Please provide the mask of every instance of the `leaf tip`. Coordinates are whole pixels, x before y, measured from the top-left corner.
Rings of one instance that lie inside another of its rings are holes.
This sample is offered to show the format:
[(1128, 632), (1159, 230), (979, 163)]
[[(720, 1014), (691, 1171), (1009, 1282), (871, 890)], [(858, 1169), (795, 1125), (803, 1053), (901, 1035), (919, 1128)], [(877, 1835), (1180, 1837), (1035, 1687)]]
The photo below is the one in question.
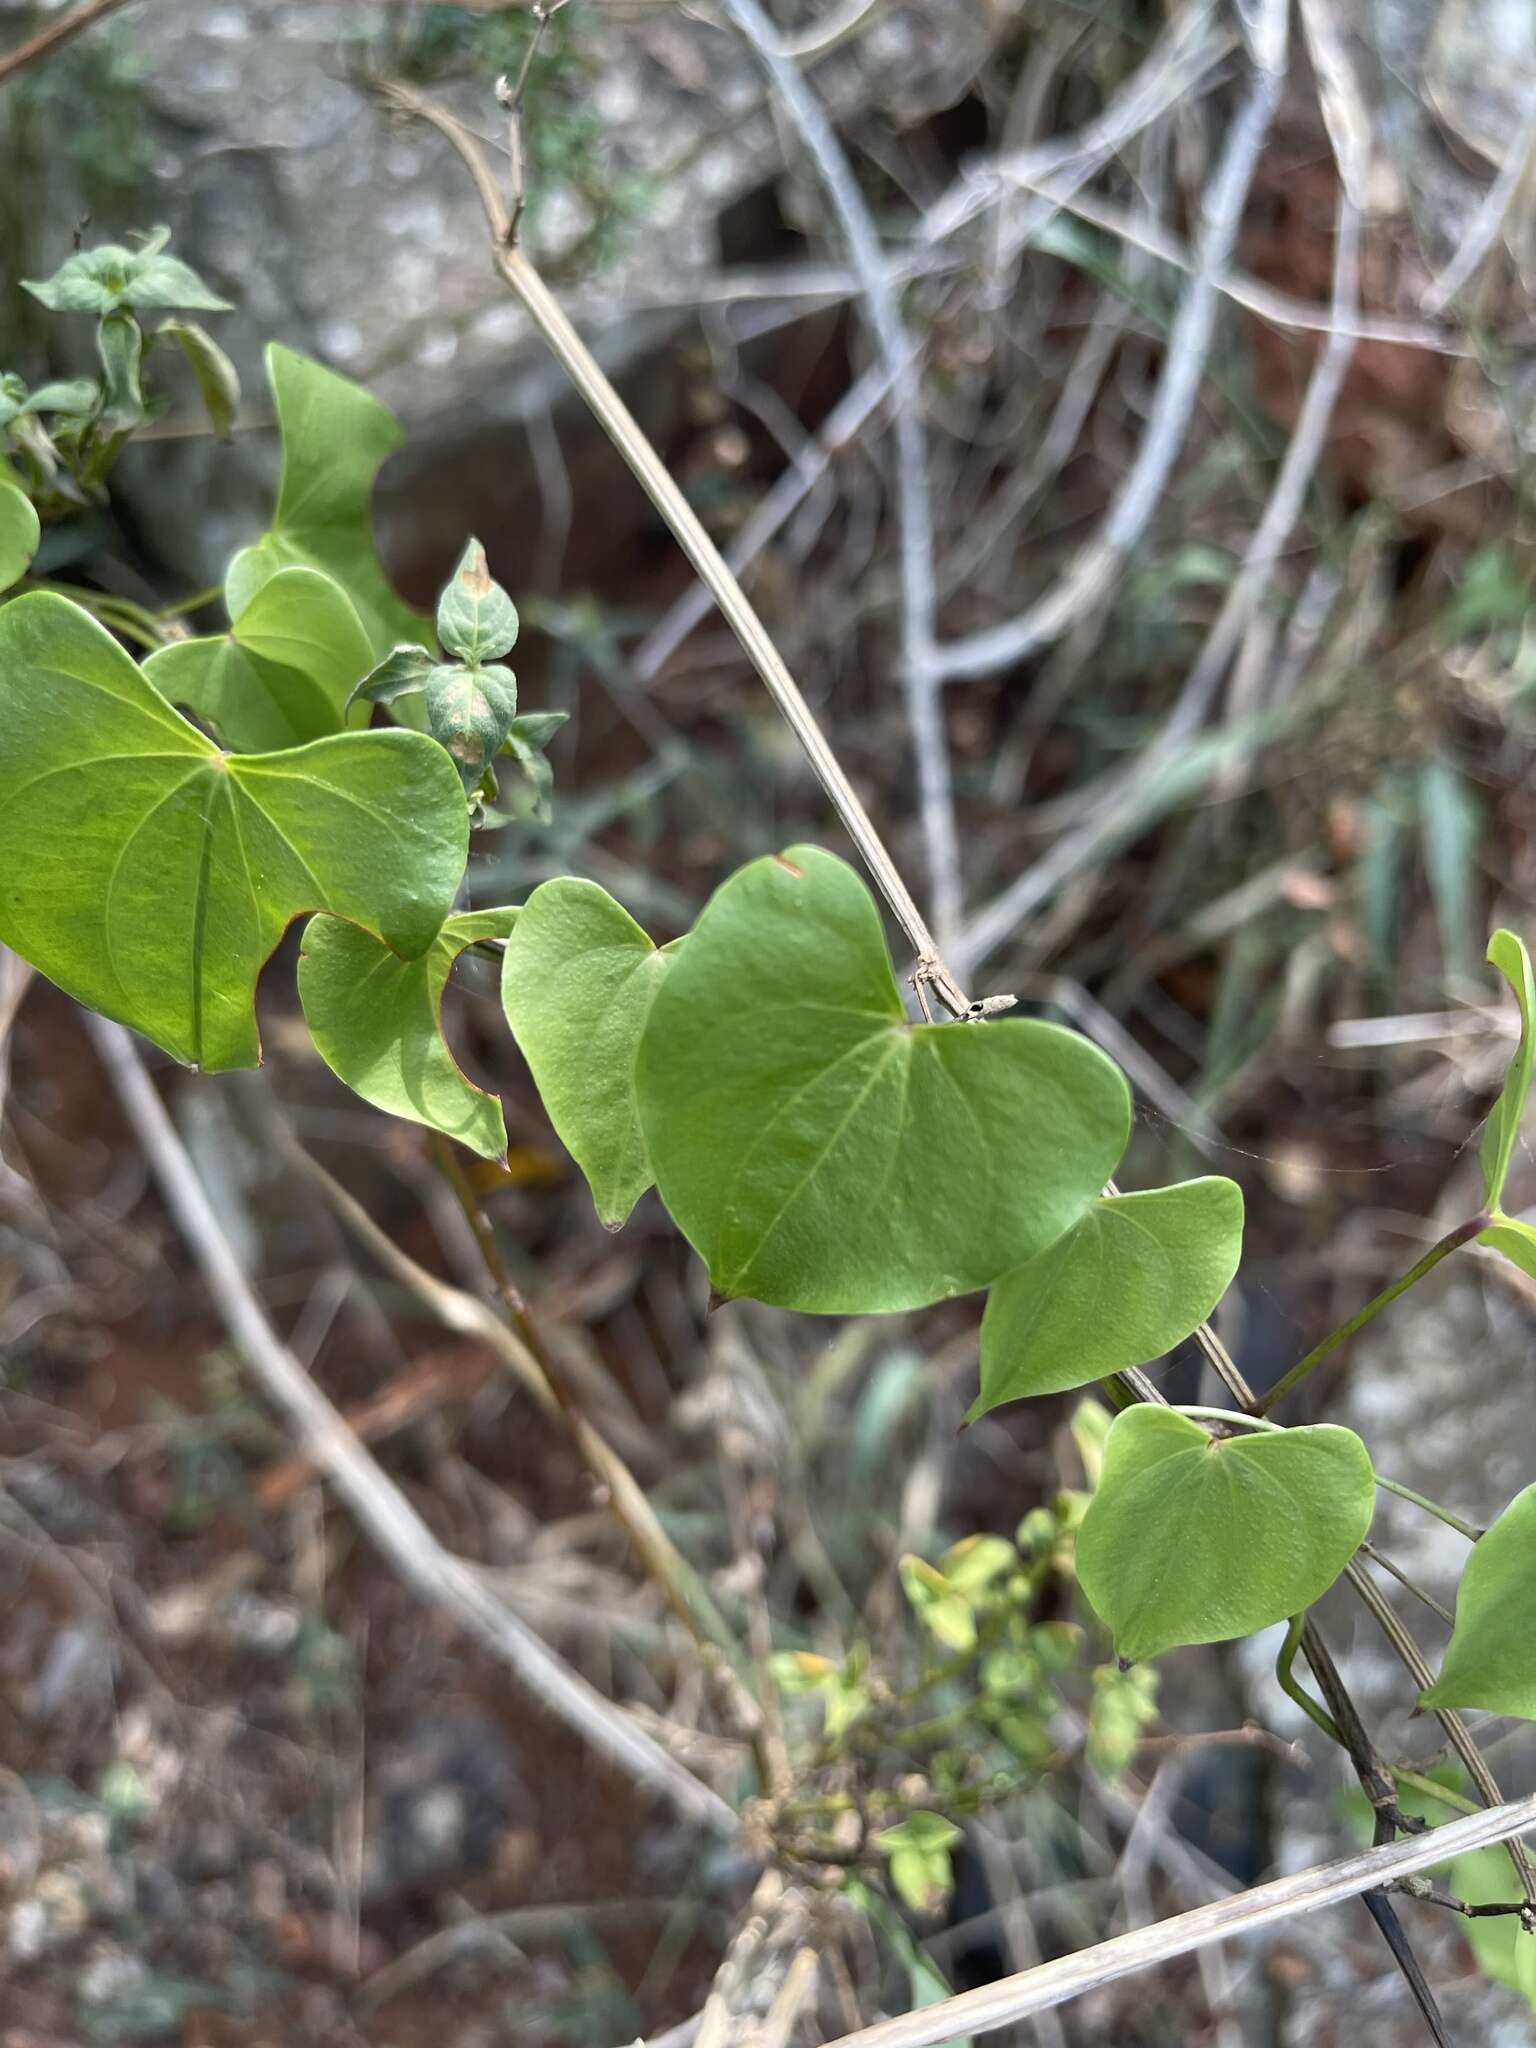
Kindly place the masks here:
[(489, 572), (486, 551), (477, 538), (472, 537), (467, 544), (457, 572), (457, 580), (470, 596), (481, 598), (488, 596), (493, 586)]

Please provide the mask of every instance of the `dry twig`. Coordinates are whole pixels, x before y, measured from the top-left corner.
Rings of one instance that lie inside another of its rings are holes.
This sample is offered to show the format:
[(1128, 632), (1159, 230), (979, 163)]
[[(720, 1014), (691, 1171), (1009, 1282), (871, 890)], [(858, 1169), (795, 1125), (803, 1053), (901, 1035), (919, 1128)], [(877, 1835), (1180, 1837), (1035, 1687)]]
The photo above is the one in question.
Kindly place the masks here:
[(1012, 620), (939, 645), (934, 660), (944, 680), (986, 676), (1013, 665), (1059, 637), (1108, 593), (1126, 557), (1149, 525), (1187, 432), (1214, 335), (1220, 295), (1214, 279), (1228, 267), (1259, 154), (1274, 116), (1285, 77), (1285, 26), (1289, 0), (1265, 0), (1265, 56), (1233, 125), (1204, 203), (1195, 270), (1177, 311), (1147, 428), (1134, 462), (1107, 517), (1061, 578), (1034, 604)]
[(330, 1480), (358, 1521), (420, 1598), (451, 1617), (504, 1664), (542, 1705), (633, 1781), (669, 1800), (681, 1816), (720, 1834), (735, 1836), (737, 1815), (719, 1795), (690, 1774), (555, 1654), (502, 1604), (471, 1563), (444, 1550), (420, 1516), (368, 1453), (272, 1327), (127, 1030), (88, 1012), (85, 1021), (125, 1113), (146, 1153), (168, 1207), (198, 1262), (218, 1313), (266, 1395), (292, 1424), (303, 1451)]
[(960, 855), (935, 648), (936, 602), (928, 450), (917, 357), (901, 319), (882, 248), (846, 156), (819, 101), (778, 48), (771, 23), (756, 0), (722, 0), (727, 13), (750, 42), (802, 140), (838, 216), (878, 350), (894, 398), (902, 628), (902, 677), (917, 768), (920, 814), (938, 937), (941, 947), (951, 938), (961, 909)]
[(400, 82), (385, 80), (378, 88), (391, 103), (433, 125), (448, 139), (468, 168), (486, 213), (496, 267), (655, 506), (724, 615), (797, 740), (916, 955), (915, 979), (931, 987), (954, 1016), (969, 1014), (970, 1001), (947, 968), (934, 937), (874, 825), (761, 620), (669, 471), (525, 254), (508, 242), (512, 220), (478, 140), (433, 101)]
[(86, 0), (84, 4), (50, 23), (18, 47), (0, 56), (0, 85), (49, 56), (56, 50), (125, 4), (127, 0)]
[(1284, 1877), (1110, 1939), (1095, 1946), (836, 2040), (828, 2048), (928, 2048), (954, 2037), (992, 2032), (1123, 1978), (1228, 1939), (1254, 1933), (1275, 1923), (1374, 1891), (1411, 1874), (1477, 1849), (1509, 1840), (1536, 1826), (1535, 1795), (1452, 1822), (1422, 1835), (1370, 1849)]

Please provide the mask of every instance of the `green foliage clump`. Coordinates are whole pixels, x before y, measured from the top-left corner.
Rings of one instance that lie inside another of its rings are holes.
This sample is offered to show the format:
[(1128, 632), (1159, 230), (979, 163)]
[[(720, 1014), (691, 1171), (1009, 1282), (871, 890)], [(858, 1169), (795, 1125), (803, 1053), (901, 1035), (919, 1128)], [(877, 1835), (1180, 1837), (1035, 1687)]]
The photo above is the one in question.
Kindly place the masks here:
[(101, 496), (109, 473), (133, 432), (165, 413), (170, 400), (144, 386), (145, 363), (158, 350), (175, 349), (189, 365), (214, 432), (228, 435), (239, 406), (239, 381), (232, 364), (203, 326), (183, 318), (167, 318), (146, 332), (138, 315), (155, 311), (228, 311), (191, 268), (168, 252), (170, 230), (161, 226), (134, 247), (107, 244), (74, 253), (48, 279), (23, 281), (23, 288), (50, 313), (94, 315), (100, 376), (46, 384), (31, 392), (17, 372), (0, 374), (0, 456), (27, 491), (42, 518), (58, 517)]

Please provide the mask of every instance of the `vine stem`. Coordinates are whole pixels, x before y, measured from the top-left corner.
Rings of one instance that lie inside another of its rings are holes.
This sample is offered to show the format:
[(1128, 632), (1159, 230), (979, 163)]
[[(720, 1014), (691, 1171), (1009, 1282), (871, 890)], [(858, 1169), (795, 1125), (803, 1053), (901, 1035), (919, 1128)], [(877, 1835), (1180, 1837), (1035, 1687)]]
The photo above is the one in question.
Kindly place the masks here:
[[(1383, 1633), (1391, 1647), (1422, 1692), (1433, 1684), (1435, 1678), (1413, 1637), (1357, 1558), (1346, 1567), (1345, 1575)], [(1486, 1805), (1495, 1805), (1502, 1796), (1496, 1781), (1461, 1715), (1448, 1708), (1435, 1710), (1441, 1727)], [(1524, 1846), (1513, 1839), (1508, 1847), (1527, 1901), (1536, 1908), (1536, 1875)]]
[[(692, 1638), (704, 1666), (717, 1683), (730, 1688), (735, 1706), (749, 1706), (747, 1733), (764, 1791), (772, 1792), (784, 1778), (766, 1723), (763, 1702), (737, 1695), (745, 1684), (740, 1653), (711, 1602), (701, 1616), (697, 1578), (664, 1536), (643, 1495), (616, 1454), (591, 1424), (568, 1378), (551, 1351), (507, 1265), (490, 1222), (450, 1141), (434, 1129), (430, 1134), (431, 1150), (439, 1171), (464, 1216), (506, 1319), (540, 1371), (566, 1428), (610, 1508), (666, 1602)], [(621, 1467), (625, 1484), (613, 1483)]]
[(930, 987), (954, 1017), (971, 1016), (973, 1005), (943, 961), (936, 941), (875, 826), (772, 639), (737, 580), (660, 457), (527, 256), (512, 241), (515, 224), (477, 141), (448, 112), (398, 80), (377, 80), (378, 89), (397, 106), (434, 126), (452, 144), (470, 172), (491, 230), (495, 266), (653, 504), (722, 613), (801, 748), (916, 956), (915, 982)]
[(537, 1357), (486, 1301), (429, 1273), (400, 1248), (359, 1203), (298, 1141), (283, 1119), (273, 1117), (273, 1139), (285, 1159), (317, 1189), (353, 1237), (448, 1330), (486, 1344), (550, 1416), (563, 1420), (576, 1436), (578, 1451), (603, 1489), (609, 1505), (651, 1571), (667, 1579), (692, 1610), (696, 1622), (735, 1668), (741, 1657), (733, 1636), (701, 1581), (671, 1543), (629, 1467), (581, 1411), (563, 1408)]
[(27, 590), (53, 593), (68, 598), (112, 630), (151, 653), (166, 645), (167, 636), (157, 617), (129, 600), (71, 584), (29, 577), (24, 585)]
[(1482, 1213), (1460, 1224), (1438, 1241), (1410, 1270), (1364, 1305), (1357, 1313), (1322, 1340), (1257, 1401), (1255, 1412), (1261, 1415), (1292, 1392), (1327, 1357), (1430, 1272), (1450, 1254), (1473, 1240), (1489, 1226), (1490, 1218)]
[[(1275, 1677), (1281, 1689), (1331, 1741), (1344, 1746), (1342, 1733), (1328, 1712), (1309, 1695), (1294, 1674), (1294, 1659), (1304, 1631), (1306, 1615), (1293, 1617), (1275, 1664)], [(1440, 1802), (1453, 1812), (1472, 1815), (1485, 1810), (1482, 1806), (1431, 1778), (1406, 1767), (1388, 1765), (1390, 1773), (1399, 1790), (1412, 1791)]]

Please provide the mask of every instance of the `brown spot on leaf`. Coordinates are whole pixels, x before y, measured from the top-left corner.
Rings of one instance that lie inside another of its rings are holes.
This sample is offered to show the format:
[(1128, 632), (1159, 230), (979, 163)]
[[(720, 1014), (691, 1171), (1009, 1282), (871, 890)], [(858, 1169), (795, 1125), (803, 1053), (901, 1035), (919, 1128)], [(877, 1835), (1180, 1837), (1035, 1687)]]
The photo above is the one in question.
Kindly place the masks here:
[(483, 546), (475, 543), (460, 572), (459, 581), (462, 587), (472, 598), (479, 600), (488, 597), (493, 587)]
[(771, 857), (774, 862), (797, 879), (803, 879), (804, 875), (803, 869), (783, 855), (776, 854)]

